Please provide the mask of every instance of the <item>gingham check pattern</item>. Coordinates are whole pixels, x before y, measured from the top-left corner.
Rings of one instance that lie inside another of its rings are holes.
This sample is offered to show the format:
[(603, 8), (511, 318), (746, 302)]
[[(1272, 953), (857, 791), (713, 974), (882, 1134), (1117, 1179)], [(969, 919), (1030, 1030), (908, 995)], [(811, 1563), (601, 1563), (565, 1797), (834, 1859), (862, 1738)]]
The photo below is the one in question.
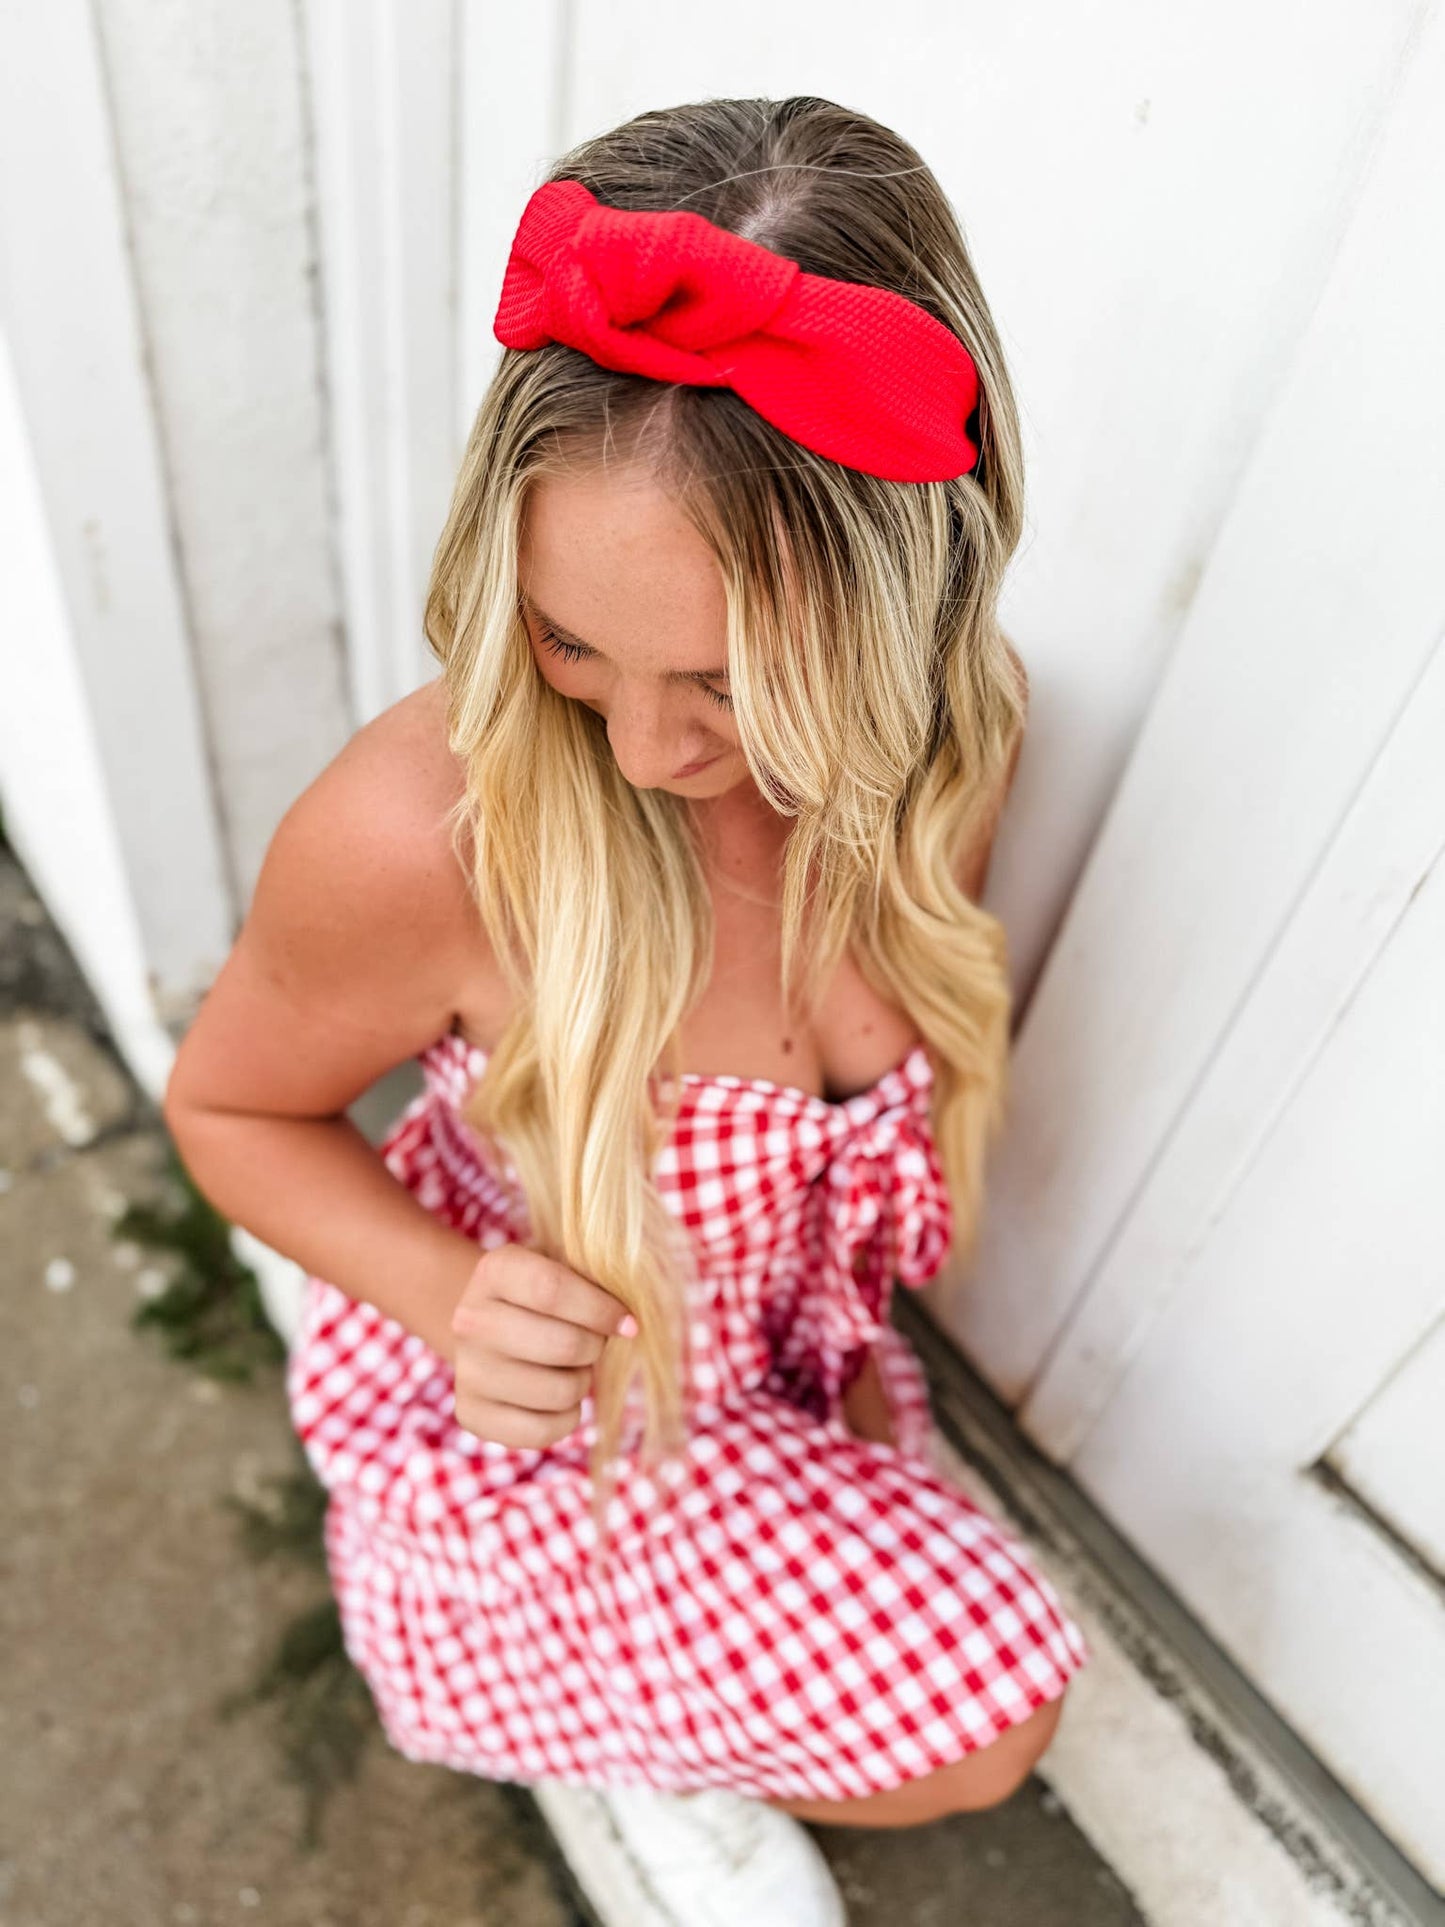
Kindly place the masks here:
[[(595, 1435), (591, 1397), (573, 1434), (541, 1451), (486, 1442), (456, 1424), (450, 1366), (398, 1322), (313, 1276), (285, 1381), (293, 1423), (329, 1499), (325, 1545), (348, 1653), (368, 1683), (387, 1737), (399, 1753), (499, 1780), (648, 1785), (674, 1792), (719, 1785), (762, 1799), (846, 1799), (893, 1787), (982, 1747), (1058, 1693), (1089, 1656), (1083, 1637), (1022, 1543), (929, 1464), (927, 1384), (912, 1348), (887, 1318), (891, 1279), (918, 1286), (936, 1273), (949, 1247), (949, 1200), (928, 1124), (932, 1069), (921, 1044), (871, 1089), (839, 1105), (767, 1080), (685, 1073), (678, 1124), (658, 1163), (658, 1182), (697, 1259), (689, 1291), (689, 1443), (683, 1459), (648, 1472), (631, 1455), (642, 1434), (636, 1399), (609, 1518), (611, 1554), (595, 1565), (586, 1455)], [(381, 1154), (422, 1203), (486, 1248), (530, 1233), (514, 1167), (473, 1134), (457, 1110), (486, 1055), (451, 1033), (420, 1054), (427, 1085), (394, 1123)], [(898, 1445), (855, 1439), (837, 1401), (874, 1345)]]

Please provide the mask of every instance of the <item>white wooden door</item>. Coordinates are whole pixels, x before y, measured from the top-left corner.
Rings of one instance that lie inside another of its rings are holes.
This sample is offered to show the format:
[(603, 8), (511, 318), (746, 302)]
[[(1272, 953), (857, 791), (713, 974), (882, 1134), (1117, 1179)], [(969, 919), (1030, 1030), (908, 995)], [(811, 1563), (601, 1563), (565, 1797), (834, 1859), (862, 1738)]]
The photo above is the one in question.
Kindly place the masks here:
[(1264, 430), (1018, 1036), (1009, 1128), (991, 1177), (989, 1217), (975, 1264), (931, 1288), (935, 1313), (1017, 1411), (1020, 1425), (1097, 1500), (1425, 1875), (1445, 1885), (1445, 1611), (1440, 1570), (1445, 1436), (1445, 581), (1445, 14), (1427, 16), (1320, 305)]
[[(1445, 1885), (1445, 1601), (1438, 1515), (1445, 1488), (1445, 1348), (1432, 1339), (1445, 1298), (1445, 861), (1433, 860), (1363, 981), (1335, 1015), (1317, 1053), (1179, 1262), (1169, 1302), (1150, 1326), (1120, 1384), (1070, 1461), (1073, 1472), (1420, 1868)], [(1441, 649), (1378, 799), (1409, 811), (1408, 781), (1445, 821), (1445, 648)], [(1340, 861), (1298, 919), (1257, 998), (1269, 1008), (1306, 980), (1314, 944), (1332, 935), (1326, 909), (1365, 901), (1371, 873)], [(1352, 855), (1366, 855), (1363, 837), (1350, 837)]]

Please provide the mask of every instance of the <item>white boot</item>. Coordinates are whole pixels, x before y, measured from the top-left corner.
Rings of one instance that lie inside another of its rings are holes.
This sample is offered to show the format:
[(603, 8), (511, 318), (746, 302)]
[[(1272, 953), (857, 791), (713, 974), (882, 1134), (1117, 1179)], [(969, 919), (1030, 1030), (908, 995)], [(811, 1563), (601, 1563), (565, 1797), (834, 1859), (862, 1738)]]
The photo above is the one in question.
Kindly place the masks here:
[(722, 1788), (673, 1795), (644, 1787), (579, 1787), (544, 1781), (530, 1788), (574, 1873), (606, 1927), (846, 1927), (846, 1908), (822, 1853), (802, 1825), (775, 1807)]

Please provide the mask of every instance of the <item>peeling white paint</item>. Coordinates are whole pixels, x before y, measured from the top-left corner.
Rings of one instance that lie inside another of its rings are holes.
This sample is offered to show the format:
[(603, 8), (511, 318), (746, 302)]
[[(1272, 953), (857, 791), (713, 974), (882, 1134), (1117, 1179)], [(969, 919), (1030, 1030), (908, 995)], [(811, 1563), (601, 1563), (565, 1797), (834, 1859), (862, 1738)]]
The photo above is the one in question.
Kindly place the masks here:
[(70, 1289), (74, 1283), (76, 1274), (75, 1267), (71, 1261), (63, 1257), (56, 1257), (49, 1261), (45, 1269), (44, 1280), (48, 1289), (58, 1292)]
[(123, 1211), (128, 1201), (123, 1194), (110, 1184), (92, 1174), (87, 1172), (87, 1190), (92, 1203), (97, 1212), (107, 1217), (113, 1217)]
[(84, 1092), (67, 1070), (46, 1046), (42, 1026), (30, 1019), (23, 1019), (15, 1025), (20, 1069), (38, 1097), (47, 1120), (66, 1143), (77, 1147), (89, 1143), (96, 1134), (96, 1125), (87, 1105)]

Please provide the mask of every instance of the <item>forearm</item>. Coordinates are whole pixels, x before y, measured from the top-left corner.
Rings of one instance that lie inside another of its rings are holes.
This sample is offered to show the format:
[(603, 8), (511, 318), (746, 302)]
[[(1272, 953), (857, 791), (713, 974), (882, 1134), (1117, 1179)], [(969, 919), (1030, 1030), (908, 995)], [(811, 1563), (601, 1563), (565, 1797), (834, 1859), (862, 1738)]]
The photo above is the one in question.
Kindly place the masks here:
[(445, 1225), (417, 1201), (348, 1118), (302, 1119), (181, 1108), (165, 1118), (178, 1152), (197, 1188), (222, 1215), (304, 1267), (391, 1316), (451, 1363), (455, 1341), (449, 1327), (450, 1316), (482, 1252), (472, 1240)]

